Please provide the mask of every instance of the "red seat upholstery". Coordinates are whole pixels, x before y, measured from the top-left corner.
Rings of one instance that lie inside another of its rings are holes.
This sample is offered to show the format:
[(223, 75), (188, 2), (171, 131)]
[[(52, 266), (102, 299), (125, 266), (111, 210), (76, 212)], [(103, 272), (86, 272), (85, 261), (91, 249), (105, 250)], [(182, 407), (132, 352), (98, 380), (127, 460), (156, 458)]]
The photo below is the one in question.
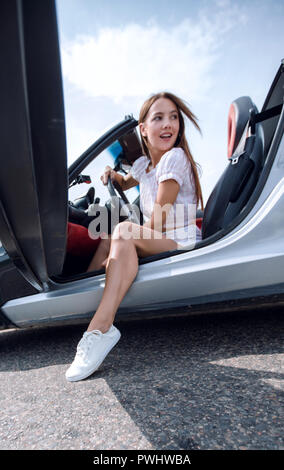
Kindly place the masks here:
[(84, 226), (68, 222), (67, 243), (67, 253), (77, 256), (86, 256), (90, 255), (95, 252), (101, 240), (101, 238), (93, 239), (89, 236), (88, 229)]
[(202, 218), (201, 217), (196, 219), (196, 223), (197, 227), (201, 230), (202, 224)]
[(243, 97), (238, 98), (232, 102), (229, 109), (228, 120), (228, 141), (227, 154), (228, 158), (231, 158), (239, 143), (245, 129), (247, 123), (249, 119), (249, 111), (255, 107), (255, 106), (250, 97), (246, 96), (241, 96)]

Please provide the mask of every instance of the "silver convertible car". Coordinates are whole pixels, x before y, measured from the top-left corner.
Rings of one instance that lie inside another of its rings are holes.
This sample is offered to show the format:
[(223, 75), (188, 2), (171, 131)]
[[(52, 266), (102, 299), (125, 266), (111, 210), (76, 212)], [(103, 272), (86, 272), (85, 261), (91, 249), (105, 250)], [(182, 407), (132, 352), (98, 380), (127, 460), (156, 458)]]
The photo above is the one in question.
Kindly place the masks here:
[[(120, 221), (129, 218), (143, 224), (143, 215), (139, 211), (139, 188), (133, 188), (125, 194), (109, 180), (108, 186), (102, 186), (99, 178), (105, 165), (111, 165), (118, 171), (127, 172), (141, 152), (136, 120), (130, 115), (108, 131), (67, 168), (64, 110), (60, 59), (55, 5), (53, 1), (0, 0), (0, 50), (1, 56), (0, 89), (1, 116), (0, 231), (0, 324), (2, 328), (34, 326), (88, 320), (100, 301), (105, 281), (105, 271), (85, 272), (100, 240), (102, 211), (111, 220), (115, 200), (119, 203)], [(141, 316), (183, 312), (203, 312), (282, 303), (284, 298), (284, 115), (283, 107), (284, 87), (284, 64), (282, 60), (260, 112), (248, 95), (232, 100), (228, 122), (228, 159), (227, 166), (212, 192), (203, 211), (198, 212), (196, 222), (202, 229), (202, 239), (193, 246), (142, 259), (137, 277), (120, 306), (118, 316), (136, 315)], [(96, 233), (90, 235), (90, 226)]]

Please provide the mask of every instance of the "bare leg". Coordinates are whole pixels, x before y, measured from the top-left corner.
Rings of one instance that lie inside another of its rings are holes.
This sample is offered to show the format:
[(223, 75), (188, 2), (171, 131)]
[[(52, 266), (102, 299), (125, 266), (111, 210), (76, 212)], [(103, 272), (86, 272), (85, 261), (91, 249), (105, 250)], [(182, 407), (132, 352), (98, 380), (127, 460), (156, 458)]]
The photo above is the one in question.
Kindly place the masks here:
[(99, 245), (91, 262), (87, 270), (87, 272), (88, 272), (101, 269), (103, 266), (103, 262), (105, 261), (109, 254), (111, 241), (109, 236), (109, 238), (101, 240)]
[[(138, 271), (138, 256), (147, 256), (165, 251), (176, 249), (177, 245), (175, 241), (165, 238), (159, 239), (155, 239), (153, 231), (129, 222), (124, 222), (116, 227), (111, 241), (111, 245), (106, 268), (106, 282), (102, 298), (98, 308), (88, 327), (88, 331), (97, 329), (105, 333), (113, 323), (116, 312), (120, 304), (136, 276)], [(128, 237), (131, 228), (133, 237)]]
[[(66, 372), (66, 379), (69, 381), (76, 381), (81, 380), (87, 377), (97, 370), (107, 355), (120, 339), (120, 333), (116, 327), (112, 326), (116, 312), (123, 298), (131, 285), (137, 274), (138, 268), (138, 256), (145, 256), (156, 253), (177, 248), (177, 244), (172, 240), (164, 239), (156, 240), (153, 234), (155, 233), (149, 229), (143, 235), (151, 235), (141, 239), (142, 233), (142, 228), (138, 225), (128, 222), (124, 222), (116, 227), (111, 243), (110, 251), (106, 265), (106, 279), (105, 286), (102, 298), (98, 308), (89, 325), (88, 330), (83, 336), (77, 347), (77, 352), (73, 362)], [(133, 228), (133, 237), (129, 239), (127, 236), (129, 228)]]

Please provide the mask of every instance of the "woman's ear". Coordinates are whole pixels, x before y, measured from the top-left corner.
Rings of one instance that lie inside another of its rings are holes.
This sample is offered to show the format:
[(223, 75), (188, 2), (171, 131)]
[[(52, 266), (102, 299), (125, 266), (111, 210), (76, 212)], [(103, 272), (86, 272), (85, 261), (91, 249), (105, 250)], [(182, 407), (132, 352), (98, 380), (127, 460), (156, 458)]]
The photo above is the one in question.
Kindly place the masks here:
[(147, 137), (147, 133), (146, 128), (144, 124), (145, 123), (140, 123), (139, 126), (141, 135), (144, 137)]

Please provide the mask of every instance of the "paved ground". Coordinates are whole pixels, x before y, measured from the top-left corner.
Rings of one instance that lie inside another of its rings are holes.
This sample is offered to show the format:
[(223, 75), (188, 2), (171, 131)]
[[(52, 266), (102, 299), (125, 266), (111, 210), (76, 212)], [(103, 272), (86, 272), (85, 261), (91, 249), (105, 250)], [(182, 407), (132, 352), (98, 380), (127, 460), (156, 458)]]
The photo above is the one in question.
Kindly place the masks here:
[(284, 313), (267, 311), (262, 313), (239, 313), (208, 316), (148, 320), (117, 323), (122, 333), (121, 340), (102, 365), (100, 370), (90, 378), (78, 383), (68, 383), (64, 378), (65, 371), (73, 357), (76, 345), (84, 330), (83, 326), (73, 326), (4, 331), (0, 332), (0, 397), (1, 401), (0, 424), (0, 449), (89, 449), (94, 450), (117, 449), (172, 449), (176, 450), (211, 449), (284, 449), (283, 414), (284, 376), (283, 331)]

